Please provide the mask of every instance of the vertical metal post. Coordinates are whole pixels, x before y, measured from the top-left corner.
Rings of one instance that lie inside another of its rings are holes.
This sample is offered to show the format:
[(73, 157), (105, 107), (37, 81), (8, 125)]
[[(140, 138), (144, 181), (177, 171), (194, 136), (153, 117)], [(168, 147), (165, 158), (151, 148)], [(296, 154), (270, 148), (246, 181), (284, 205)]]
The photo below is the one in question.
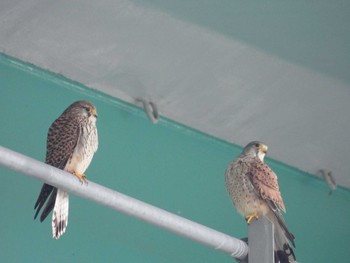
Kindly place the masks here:
[(249, 246), (248, 263), (274, 263), (274, 233), (273, 224), (266, 217), (262, 217), (257, 220), (253, 219), (250, 223), (248, 227), (248, 240)]

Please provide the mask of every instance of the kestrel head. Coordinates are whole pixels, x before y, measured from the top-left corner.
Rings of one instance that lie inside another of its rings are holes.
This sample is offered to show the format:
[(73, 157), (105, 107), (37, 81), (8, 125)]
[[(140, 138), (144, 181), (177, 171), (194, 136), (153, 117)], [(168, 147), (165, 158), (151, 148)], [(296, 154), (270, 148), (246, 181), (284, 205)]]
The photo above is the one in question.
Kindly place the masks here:
[(96, 108), (91, 102), (83, 100), (79, 101), (77, 101), (73, 103), (65, 110), (63, 114), (69, 114), (73, 113), (75, 115), (81, 116), (93, 119), (96, 119), (98, 115), (96, 109)]
[(254, 141), (247, 144), (243, 150), (243, 154), (246, 155), (257, 156), (262, 162), (267, 152), (268, 147), (264, 144), (262, 142), (256, 141)]

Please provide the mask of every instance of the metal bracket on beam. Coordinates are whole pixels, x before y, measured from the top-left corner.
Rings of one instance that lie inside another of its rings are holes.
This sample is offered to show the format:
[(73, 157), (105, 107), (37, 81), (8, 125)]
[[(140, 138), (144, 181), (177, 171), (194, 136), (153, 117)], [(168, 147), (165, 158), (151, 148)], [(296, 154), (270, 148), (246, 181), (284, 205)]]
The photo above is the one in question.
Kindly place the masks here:
[(157, 105), (156, 103), (149, 100), (145, 98), (138, 98), (137, 97), (136, 102), (141, 102), (143, 106), (145, 112), (150, 121), (154, 124), (158, 123), (160, 116)]

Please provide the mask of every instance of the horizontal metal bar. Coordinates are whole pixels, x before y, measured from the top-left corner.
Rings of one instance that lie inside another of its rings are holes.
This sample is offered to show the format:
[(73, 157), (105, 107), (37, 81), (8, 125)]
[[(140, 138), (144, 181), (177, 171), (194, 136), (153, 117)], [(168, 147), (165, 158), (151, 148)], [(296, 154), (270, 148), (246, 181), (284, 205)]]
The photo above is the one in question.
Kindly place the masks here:
[(0, 165), (40, 180), (46, 183), (69, 192), (124, 213), (160, 227), (212, 248), (229, 254), (238, 259), (245, 259), (248, 253), (248, 247), (246, 243), (240, 240), (200, 224), (161, 209), (98, 184), (89, 181), (89, 185), (83, 185), (73, 176), (69, 173), (51, 166), (11, 150), (4, 147), (0, 146)]

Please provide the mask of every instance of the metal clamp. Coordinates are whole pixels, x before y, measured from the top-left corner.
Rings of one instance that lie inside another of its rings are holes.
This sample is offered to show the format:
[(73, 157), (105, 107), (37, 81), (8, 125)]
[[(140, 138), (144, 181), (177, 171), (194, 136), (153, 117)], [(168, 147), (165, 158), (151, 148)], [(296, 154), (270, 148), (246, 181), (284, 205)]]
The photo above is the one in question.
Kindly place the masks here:
[(332, 176), (332, 172), (330, 170), (322, 169), (318, 171), (317, 174), (318, 175), (325, 180), (327, 184), (330, 189), (330, 193), (328, 194), (332, 194), (333, 191), (336, 190), (337, 184), (333, 175)]
[(156, 103), (153, 102), (146, 99), (145, 98), (141, 99), (137, 98), (139, 99), (136, 99), (137, 102), (141, 102), (148, 117), (153, 124), (156, 124), (159, 120), (160, 117), (158, 109)]

